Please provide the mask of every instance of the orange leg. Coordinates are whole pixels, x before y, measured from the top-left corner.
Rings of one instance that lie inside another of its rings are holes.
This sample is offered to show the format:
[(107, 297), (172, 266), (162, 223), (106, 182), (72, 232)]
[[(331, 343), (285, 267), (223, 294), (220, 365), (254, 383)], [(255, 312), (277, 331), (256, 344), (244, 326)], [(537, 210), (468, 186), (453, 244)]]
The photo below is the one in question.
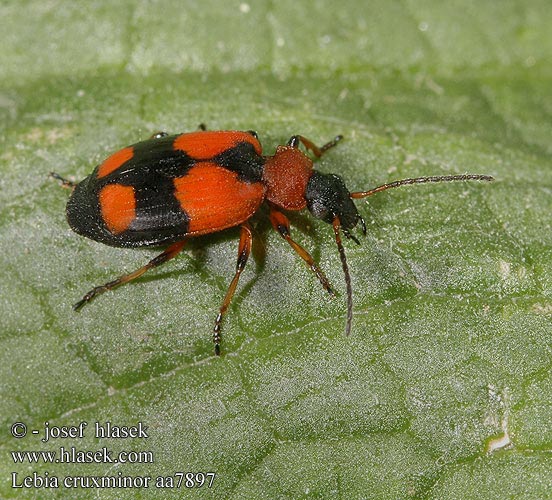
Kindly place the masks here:
[(336, 136), (333, 140), (327, 143), (320, 147), (316, 146), (313, 142), (306, 138), (300, 135), (295, 135), (290, 138), (287, 145), (297, 148), (300, 142), (318, 158), (329, 149), (335, 146), (343, 138), (344, 137), (340, 135)]
[(184, 246), (186, 241), (180, 241), (171, 245), (162, 253), (153, 259), (144, 266), (131, 273), (122, 276), (112, 281), (100, 286), (97, 286), (84, 295), (82, 299), (73, 306), (74, 311), (78, 310), (93, 299), (96, 296), (108, 290), (110, 290), (118, 286), (129, 282), (143, 275), (147, 271), (164, 263), (178, 255)]
[(335, 293), (329, 281), (323, 272), (315, 262), (312, 256), (301, 246), (292, 239), (290, 235), (290, 226), (288, 218), (273, 205), (269, 203), (270, 209), (270, 220), (274, 228), (289, 244), (293, 249), (306, 263), (315, 274), (324, 288), (330, 295), (335, 296)]
[(215, 348), (215, 354), (220, 356), (220, 345), (222, 340), (221, 333), (221, 327), (223, 316), (228, 308), (234, 294), (241, 274), (246, 264), (251, 251), (252, 241), (252, 234), (248, 223), (241, 224), (240, 240), (238, 250), (238, 254), (235, 274), (230, 284), (216, 319), (213, 331), (213, 340)]

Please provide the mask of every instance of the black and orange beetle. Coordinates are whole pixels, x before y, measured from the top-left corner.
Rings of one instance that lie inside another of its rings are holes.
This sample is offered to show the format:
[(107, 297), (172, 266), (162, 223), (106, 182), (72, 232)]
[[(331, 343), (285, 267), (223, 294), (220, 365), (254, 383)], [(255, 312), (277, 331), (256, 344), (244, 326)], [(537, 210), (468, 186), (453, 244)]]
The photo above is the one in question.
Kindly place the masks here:
[(79, 234), (100, 242), (117, 247), (168, 246), (162, 253), (137, 270), (91, 290), (73, 306), (76, 311), (100, 293), (135, 279), (178, 255), (188, 238), (213, 233), (236, 226), (241, 228), (236, 270), (215, 321), (213, 339), (216, 355), (220, 354), (222, 318), (230, 303), (251, 250), (252, 234), (248, 221), (264, 201), (268, 204), (272, 226), (289, 244), (315, 274), (326, 291), (333, 296), (335, 292), (325, 275), (307, 251), (291, 238), (289, 220), (281, 210), (300, 210), (306, 208), (316, 217), (332, 225), (344, 273), (347, 292), (347, 316), (345, 332), (350, 333), (352, 321), (352, 288), (341, 233), (358, 244), (358, 239), (350, 232), (359, 224), (366, 235), (366, 226), (353, 201), (390, 188), (417, 183), (475, 180), (490, 181), (492, 176), (475, 174), (420, 177), (395, 181), (367, 191), (349, 192), (340, 176), (314, 171), (312, 159), (299, 149), (300, 143), (316, 157), (320, 157), (343, 138), (339, 136), (320, 147), (301, 135), (294, 135), (271, 156), (264, 156), (256, 133), (252, 131), (202, 131), (173, 135), (159, 133), (146, 140), (120, 150), (109, 157), (78, 185), (53, 173), (51, 174), (73, 190), (67, 205), (67, 218), (71, 228)]

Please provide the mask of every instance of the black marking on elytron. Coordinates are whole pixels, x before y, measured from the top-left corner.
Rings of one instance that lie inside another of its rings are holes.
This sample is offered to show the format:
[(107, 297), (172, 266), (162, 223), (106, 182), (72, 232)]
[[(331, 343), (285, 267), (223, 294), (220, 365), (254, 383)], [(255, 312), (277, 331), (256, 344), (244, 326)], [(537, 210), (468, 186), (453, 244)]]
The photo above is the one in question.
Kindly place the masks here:
[(127, 237), (132, 233), (138, 235), (142, 233), (155, 234), (157, 239), (161, 241), (175, 240), (175, 235), (179, 236), (176, 240), (180, 239), (188, 233), (189, 223), (189, 215), (183, 211), (181, 206), (175, 195), (174, 179), (171, 177), (147, 175), (134, 184), (136, 204), (136, 215), (127, 232)]
[(257, 153), (253, 144), (246, 142), (239, 142), (236, 146), (232, 147), (213, 157), (212, 161), (225, 168), (238, 174), (238, 180), (249, 183), (258, 183), (262, 182), (262, 175), (265, 162), (265, 158)]
[[(138, 186), (141, 181), (146, 178), (151, 179), (168, 178), (172, 179), (183, 176), (194, 166), (195, 162), (185, 151), (173, 149), (173, 144), (178, 135), (171, 135), (144, 141), (133, 145), (134, 155), (114, 171), (98, 180), (98, 184), (116, 183), (125, 185)], [(148, 180), (147, 184), (153, 182)]]
[(96, 191), (93, 180), (96, 175), (92, 174), (77, 184), (68, 201), (66, 208), (66, 217), (71, 228), (77, 233), (81, 235), (106, 244), (117, 246), (121, 246), (112, 242), (112, 236), (105, 226), (102, 219)]
[[(133, 156), (112, 172), (98, 180), (97, 176), (98, 166), (92, 174), (77, 185), (67, 205), (67, 216), (70, 226), (79, 234), (112, 246), (123, 247), (156, 246), (172, 243), (183, 239), (189, 231), (189, 216), (182, 209), (174, 194), (174, 178), (186, 175), (196, 163), (184, 151), (174, 150), (173, 145), (176, 135), (171, 135), (148, 140), (133, 145)], [(136, 201), (136, 216), (127, 230), (119, 234), (112, 234), (104, 224), (99, 203), (99, 192), (108, 184), (119, 184), (133, 187)]]
[[(136, 204), (136, 217), (127, 230), (118, 234), (111, 233), (103, 221), (99, 201), (99, 190), (93, 176), (89, 176), (77, 185), (68, 201), (66, 213), (69, 224), (76, 233), (111, 246), (120, 247), (131, 247), (158, 246), (182, 240), (187, 235), (189, 226), (189, 216), (181, 208), (173, 194), (174, 190), (171, 179), (163, 179), (163, 183), (158, 182), (154, 190), (143, 184), (134, 189)], [(169, 197), (163, 194), (170, 190)]]
[[(77, 185), (67, 205), (67, 216), (70, 226), (79, 234), (111, 246), (124, 247), (158, 246), (173, 243), (187, 237), (189, 226), (189, 216), (182, 208), (175, 195), (174, 179), (185, 176), (199, 161), (192, 159), (185, 151), (174, 149), (174, 141), (179, 135), (168, 135), (144, 141), (133, 145), (133, 156), (116, 169), (103, 177), (97, 178), (98, 166), (92, 174)], [(136, 201), (136, 216), (126, 231), (113, 235), (104, 224), (99, 203), (99, 193), (107, 184), (119, 184), (133, 187)], [(262, 175), (265, 159), (255, 151), (253, 144), (246, 142), (242, 142), (209, 160), (237, 174), (240, 181), (250, 183), (262, 182)]]

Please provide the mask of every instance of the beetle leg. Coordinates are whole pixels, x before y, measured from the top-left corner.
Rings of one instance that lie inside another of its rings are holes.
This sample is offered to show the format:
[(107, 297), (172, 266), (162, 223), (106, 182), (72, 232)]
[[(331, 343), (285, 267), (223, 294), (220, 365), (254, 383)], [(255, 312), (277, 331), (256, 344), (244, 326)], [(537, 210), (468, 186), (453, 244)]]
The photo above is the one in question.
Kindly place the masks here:
[(292, 147), (297, 148), (300, 142), (304, 145), (306, 149), (311, 151), (317, 158), (321, 156), (329, 149), (335, 146), (343, 137), (342, 135), (338, 135), (331, 141), (327, 143), (320, 147), (316, 146), (313, 142), (306, 138), (300, 135), (295, 135), (290, 138), (287, 145)]
[(148, 270), (158, 266), (177, 256), (185, 245), (185, 241), (180, 241), (171, 245), (162, 253), (153, 259), (144, 266), (131, 273), (122, 276), (112, 281), (100, 286), (97, 286), (84, 295), (80, 301), (73, 305), (73, 309), (76, 311), (92, 300), (96, 296), (108, 290), (110, 290), (118, 286), (129, 282), (141, 276)]
[(159, 139), (165, 137), (169, 135), (167, 132), (161, 131), (159, 131), (151, 135), (150, 139)]
[(331, 284), (321, 269), (315, 262), (312, 256), (300, 245), (293, 240), (290, 235), (290, 224), (288, 218), (272, 204), (269, 204), (270, 208), (270, 220), (274, 228), (289, 244), (293, 249), (306, 263), (315, 274), (324, 288), (330, 295), (335, 296), (335, 293)]
[(65, 178), (55, 172), (50, 172), (49, 176), (61, 182), (61, 186), (65, 188), (69, 188), (74, 189), (76, 186), (78, 184)]
[(221, 325), (223, 316), (229, 305), (235, 292), (240, 276), (246, 264), (251, 251), (252, 241), (252, 233), (249, 224), (245, 223), (241, 225), (240, 240), (238, 250), (238, 254), (235, 274), (230, 284), (216, 319), (213, 331), (213, 340), (215, 348), (215, 354), (220, 356), (221, 332)]

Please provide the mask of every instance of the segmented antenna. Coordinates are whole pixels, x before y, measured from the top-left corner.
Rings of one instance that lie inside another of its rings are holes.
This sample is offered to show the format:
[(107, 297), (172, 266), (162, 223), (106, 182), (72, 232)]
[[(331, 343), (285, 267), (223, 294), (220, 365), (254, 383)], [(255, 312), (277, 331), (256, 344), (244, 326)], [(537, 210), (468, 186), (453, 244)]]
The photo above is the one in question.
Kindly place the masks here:
[(351, 331), (353, 313), (352, 290), (351, 281), (345, 253), (340, 234), (340, 230), (341, 224), (338, 217), (336, 217), (333, 222), (333, 226), (336, 242), (340, 256), (346, 284), (347, 296), (347, 318), (345, 330), (345, 333), (348, 337)]
[[(429, 176), (403, 179), (381, 185), (370, 190), (350, 193), (352, 199), (364, 198), (385, 190), (411, 184), (462, 181), (472, 180), (485, 181), (494, 181), (493, 177), (489, 175), (475, 174), (461, 174), (458, 175)], [(347, 318), (345, 330), (345, 334), (349, 336), (352, 326), (353, 307), (352, 298), (352, 286), (345, 253), (340, 234), (341, 224), (337, 216), (333, 221), (333, 227), (343, 269), (347, 290)], [(358, 243), (358, 240), (351, 235), (348, 231), (343, 230), (344, 234)], [(364, 221), (360, 218), (363, 228), (363, 232), (366, 233)]]
[(447, 182), (472, 180), (489, 181), (494, 181), (493, 177), (489, 175), (471, 174), (463, 174), (459, 175), (430, 176), (414, 178), (410, 178), (399, 180), (379, 186), (370, 190), (351, 193), (350, 197), (355, 199), (358, 198), (363, 198), (388, 189), (410, 184), (427, 183)]

